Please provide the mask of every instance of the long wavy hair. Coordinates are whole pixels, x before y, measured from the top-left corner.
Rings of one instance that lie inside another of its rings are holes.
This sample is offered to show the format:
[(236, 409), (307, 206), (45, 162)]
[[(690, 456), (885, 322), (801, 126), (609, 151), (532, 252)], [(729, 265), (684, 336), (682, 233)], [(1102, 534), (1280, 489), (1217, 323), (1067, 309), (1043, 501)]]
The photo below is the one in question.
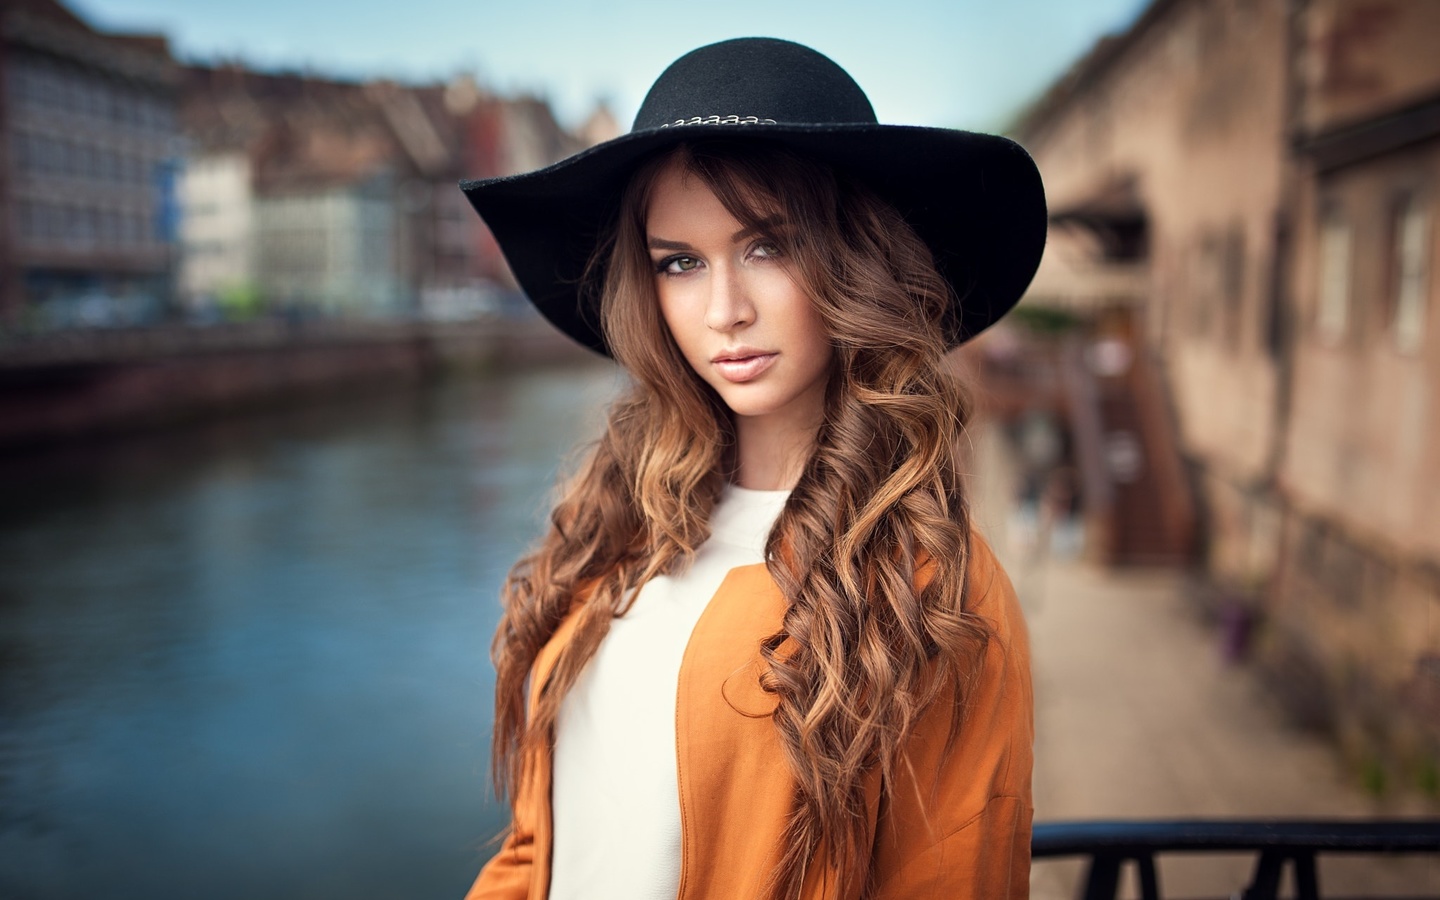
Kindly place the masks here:
[[(840, 172), (782, 148), (755, 142), (706, 141), (681, 146), (637, 169), (622, 197), (615, 222), (592, 265), (604, 333), (615, 357), (633, 377), (630, 389), (612, 407), (604, 433), (565, 488), (539, 547), (514, 566), (503, 588), (504, 613), (492, 647), (497, 679), (492, 775), (498, 792), (513, 797), (532, 754), (549, 753), (561, 701), (637, 588), (655, 575), (682, 570), (708, 536), (708, 518), (735, 466), (733, 420), (722, 400), (688, 366), (660, 317), (644, 219), (657, 174), (675, 164), (707, 184), (736, 220), (753, 227), (778, 215), (786, 226), (775, 235), (792, 273), (815, 305), (834, 348), (834, 361), (815, 447), (766, 544), (766, 564), (788, 603), (781, 630), (763, 640), (764, 686), (778, 701), (773, 720), (795, 781), (794, 805), (767, 892), (774, 898), (798, 897), (812, 860), (828, 859), (844, 894), (869, 892), (869, 846), (864, 779), (878, 766), (883, 785), (893, 783), (904, 742), (923, 712), (947, 682), (963, 697), (988, 634), (964, 603), (971, 527), (957, 458), (967, 404), (960, 387), (947, 371), (941, 320), (952, 299), (927, 247), (892, 206)], [(576, 606), (575, 634), (527, 712), (527, 681), (538, 653)], [(952, 742), (962, 726), (958, 702), (949, 721)]]

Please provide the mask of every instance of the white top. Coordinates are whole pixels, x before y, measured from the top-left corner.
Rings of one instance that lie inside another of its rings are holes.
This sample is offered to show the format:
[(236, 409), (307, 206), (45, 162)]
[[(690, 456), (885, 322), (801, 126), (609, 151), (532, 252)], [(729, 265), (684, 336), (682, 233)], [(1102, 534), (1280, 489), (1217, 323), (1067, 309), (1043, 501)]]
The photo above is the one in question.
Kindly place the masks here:
[(642, 587), (630, 611), (612, 622), (609, 632), (561, 705), (556, 726), (552, 789), (553, 835), (550, 900), (622, 898), (629, 900), (674, 900), (679, 890), (681, 832), (676, 755), (676, 698), (682, 657), (693, 627), (731, 568), (764, 562), (764, 544), (790, 493), (728, 487), (711, 514), (711, 537), (698, 549), (693, 565), (681, 575), (656, 577)]

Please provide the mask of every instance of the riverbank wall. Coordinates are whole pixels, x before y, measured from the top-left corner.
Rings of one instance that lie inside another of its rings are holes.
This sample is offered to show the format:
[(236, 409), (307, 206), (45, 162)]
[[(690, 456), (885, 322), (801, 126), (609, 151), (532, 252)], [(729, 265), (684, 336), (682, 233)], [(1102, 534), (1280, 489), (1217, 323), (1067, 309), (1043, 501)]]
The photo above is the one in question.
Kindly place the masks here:
[(78, 331), (0, 344), (0, 451), (29, 448), (198, 420), (246, 407), (269, 406), (441, 376), (448, 372), (581, 361), (590, 355), (535, 317), (451, 322), (260, 322), (221, 326)]

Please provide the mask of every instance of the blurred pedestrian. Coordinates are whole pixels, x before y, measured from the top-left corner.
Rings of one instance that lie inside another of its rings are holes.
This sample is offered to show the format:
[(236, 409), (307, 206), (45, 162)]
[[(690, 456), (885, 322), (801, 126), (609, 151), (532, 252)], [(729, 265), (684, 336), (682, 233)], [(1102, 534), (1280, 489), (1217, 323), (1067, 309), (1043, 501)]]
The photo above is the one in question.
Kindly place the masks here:
[(606, 430), (564, 492), (539, 547), (515, 566), (504, 587), (505, 612), (493, 646), (497, 688), (492, 775), (513, 806), (509, 837), (475, 882), (470, 898), (1022, 897), (1028, 895), (1032, 705), (1025, 631), (1010, 583), (970, 521), (957, 458), (962, 439), (962, 393), (943, 368), (942, 356), (1011, 309), (1033, 274), (1044, 241), (1045, 211), (1039, 176), (1025, 152), (1004, 138), (951, 130), (879, 125), (863, 91), (831, 60), (797, 43), (743, 38), (700, 48), (671, 65), (650, 90), (630, 133), (535, 173), (464, 184), (533, 304), (567, 335), (623, 364), (634, 383), (611, 409)]

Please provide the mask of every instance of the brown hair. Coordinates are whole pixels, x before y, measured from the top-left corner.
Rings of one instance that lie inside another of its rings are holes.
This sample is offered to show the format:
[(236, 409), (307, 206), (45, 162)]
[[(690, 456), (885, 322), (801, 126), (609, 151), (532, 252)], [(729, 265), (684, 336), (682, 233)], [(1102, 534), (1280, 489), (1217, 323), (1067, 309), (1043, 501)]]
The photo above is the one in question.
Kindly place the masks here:
[[(836, 353), (815, 448), (767, 542), (766, 563), (789, 604), (780, 631), (764, 640), (765, 689), (778, 697), (773, 719), (795, 781), (795, 802), (768, 892), (778, 899), (798, 896), (810, 860), (828, 858), (844, 891), (867, 888), (871, 838), (866, 826), (864, 777), (876, 767), (888, 785), (910, 729), (947, 680), (964, 695), (988, 633), (964, 608), (970, 523), (956, 456), (963, 431), (964, 396), (945, 368), (941, 320), (951, 298), (926, 246), (891, 205), (832, 168), (765, 144), (713, 141), (683, 146), (642, 166), (628, 184), (614, 227), (596, 257), (603, 328), (614, 357), (633, 375), (633, 387), (612, 406), (606, 430), (558, 502), (540, 547), (515, 565), (503, 589), (505, 611), (492, 647), (497, 683), (492, 777), (512, 797), (531, 754), (548, 752), (560, 703), (635, 590), (653, 576), (683, 568), (708, 536), (708, 518), (734, 465), (732, 417), (723, 402), (687, 365), (660, 317), (644, 227), (649, 194), (658, 172), (675, 163), (703, 181), (739, 221), (752, 227), (777, 214), (788, 225), (775, 238), (826, 327)], [(527, 717), (525, 685), (538, 653), (582, 596), (575, 633)], [(952, 741), (960, 725), (958, 704), (950, 722)]]

